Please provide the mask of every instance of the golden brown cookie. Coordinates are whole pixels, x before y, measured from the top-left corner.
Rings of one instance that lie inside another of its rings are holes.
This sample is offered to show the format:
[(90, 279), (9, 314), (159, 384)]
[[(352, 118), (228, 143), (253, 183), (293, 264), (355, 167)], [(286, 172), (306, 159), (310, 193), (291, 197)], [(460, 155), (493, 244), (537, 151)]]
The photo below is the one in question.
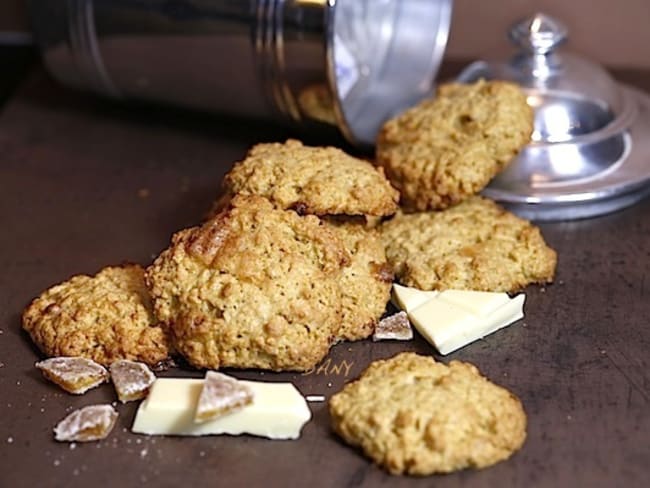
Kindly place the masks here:
[(309, 370), (323, 358), (339, 332), (341, 316), (341, 301), (339, 283), (341, 268), (349, 263), (349, 257), (339, 239), (314, 216), (299, 216), (296, 212), (277, 209), (266, 199), (256, 196), (236, 196), (225, 211), (200, 226), (181, 231), (173, 236), (171, 246), (161, 254), (147, 271), (146, 279), (154, 301), (154, 308), (158, 318), (170, 326), (176, 349), (193, 365), (200, 368), (217, 369), (221, 367), (258, 368), (277, 370)]
[(412, 210), (442, 209), (458, 203), (478, 192), (529, 142), (533, 128), (533, 110), (527, 105), (525, 95), (517, 85), (500, 81), (480, 81), (472, 85), (453, 84), (441, 85), (435, 98), (425, 100), (385, 124), (379, 134), (377, 144), (377, 164), (383, 166), (390, 181), (400, 192), (402, 205)]
[(94, 276), (79, 275), (49, 289), (33, 301), (23, 313), (23, 327), (42, 352), (48, 356), (79, 356), (91, 359), (106, 366), (119, 359), (137, 360), (152, 365), (167, 359), (170, 353), (169, 339), (154, 317), (148, 293), (144, 283), (144, 269), (138, 265), (126, 265), (115, 267), (107, 267)]
[(410, 353), (402, 353), (390, 359), (373, 362), (357, 381), (348, 384), (330, 399), (329, 409), (334, 430), (349, 444), (360, 447), (366, 455), (393, 474), (427, 475), (435, 473), (446, 473), (467, 468), (483, 468), (508, 458), (523, 445), (526, 435), (526, 416), (521, 403), (516, 396), (482, 376), (474, 365), (458, 361), (451, 361), (449, 366), (436, 362), (432, 358)]
[(392, 271), (387, 262), (384, 246), (377, 229), (366, 228), (365, 219), (327, 217), (323, 219), (326, 226), (336, 233), (343, 243), (351, 258), (350, 266), (344, 268), (340, 282), (342, 301), (342, 323), (338, 338), (352, 341), (367, 338), (373, 333), (375, 325), (385, 310), (390, 294), (393, 277)]
[(315, 147), (305, 146), (297, 140), (289, 140), (284, 143), (267, 143), (254, 146), (243, 161), (237, 163), (224, 179), (225, 193), (264, 196), (282, 209), (295, 209), (298, 213), (319, 215), (332, 214), (385, 216), (394, 214), (397, 209), (398, 194), (385, 177), (382, 170), (365, 161), (353, 157), (334, 147)]
[(489, 199), (475, 196), (462, 203), (446, 210), (396, 215), (393, 219), (382, 224), (381, 231), (388, 259), (400, 283), (424, 290), (460, 289), (489, 291), (514, 292), (530, 284), (552, 282), (555, 271), (557, 258), (555, 251), (546, 245), (539, 228), (503, 209)]

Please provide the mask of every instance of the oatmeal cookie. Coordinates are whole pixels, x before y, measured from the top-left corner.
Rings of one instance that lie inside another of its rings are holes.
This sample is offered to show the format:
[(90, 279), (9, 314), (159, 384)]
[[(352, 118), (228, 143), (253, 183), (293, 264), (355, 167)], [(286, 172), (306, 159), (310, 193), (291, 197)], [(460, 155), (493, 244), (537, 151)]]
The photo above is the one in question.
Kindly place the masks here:
[(49, 289), (33, 301), (23, 313), (22, 324), (40, 350), (48, 356), (78, 356), (87, 358), (106, 366), (119, 359), (128, 359), (140, 361), (153, 365), (168, 358), (170, 351), (169, 339), (154, 317), (149, 296), (144, 283), (144, 269), (137, 264), (105, 268), (93, 277), (85, 275), (79, 275)]
[(410, 214), (399, 214), (381, 226), (382, 238), (386, 247), (387, 257), (400, 283), (423, 290), (459, 289), (500, 292), (515, 292), (529, 284), (553, 282), (557, 259), (555, 251), (546, 245), (539, 228), (507, 211), (485, 198), (475, 196), (458, 205), (443, 211), (433, 211)]
[(467, 468), (483, 468), (508, 458), (523, 445), (526, 435), (526, 416), (521, 403), (516, 396), (482, 376), (474, 365), (452, 360), (449, 365), (436, 362), (431, 358), (411, 353), (402, 353), (390, 359), (373, 362), (357, 381), (348, 384), (329, 400), (329, 409), (334, 430), (349, 444), (360, 447), (366, 455), (393, 474), (427, 475), (435, 473), (446, 473)]
[(365, 161), (353, 157), (334, 147), (315, 147), (305, 146), (297, 140), (289, 140), (284, 143), (267, 143), (254, 146), (243, 161), (237, 163), (224, 179), (224, 188), (226, 193), (264, 196), (282, 209), (295, 209), (298, 213), (319, 215), (332, 214), (385, 216), (394, 214), (397, 209), (398, 194), (385, 177), (382, 170)]
[(342, 241), (351, 258), (351, 265), (344, 268), (340, 283), (342, 300), (342, 323), (338, 338), (352, 341), (367, 338), (373, 333), (375, 325), (385, 310), (390, 294), (393, 277), (392, 271), (386, 260), (385, 250), (378, 231), (374, 229), (366, 228), (365, 219), (361, 218), (336, 217), (327, 217), (322, 220)]
[(339, 283), (342, 267), (349, 264), (349, 257), (339, 239), (314, 216), (299, 216), (296, 212), (277, 209), (264, 197), (239, 195), (233, 198), (226, 210), (200, 226), (181, 231), (173, 236), (171, 246), (162, 253), (147, 270), (146, 277), (158, 318), (170, 327), (175, 347), (193, 365), (200, 368), (217, 369), (221, 367), (256, 368), (275, 370), (308, 370), (318, 363), (327, 353), (331, 344), (338, 335), (341, 321), (341, 300)]
[(480, 81), (472, 85), (454, 84), (441, 85), (435, 98), (426, 100), (385, 123), (377, 139), (377, 164), (384, 168), (390, 181), (400, 192), (402, 205), (412, 210), (443, 209), (458, 203), (478, 192), (529, 142), (533, 128), (533, 111), (527, 104), (525, 95), (517, 85), (501, 81)]

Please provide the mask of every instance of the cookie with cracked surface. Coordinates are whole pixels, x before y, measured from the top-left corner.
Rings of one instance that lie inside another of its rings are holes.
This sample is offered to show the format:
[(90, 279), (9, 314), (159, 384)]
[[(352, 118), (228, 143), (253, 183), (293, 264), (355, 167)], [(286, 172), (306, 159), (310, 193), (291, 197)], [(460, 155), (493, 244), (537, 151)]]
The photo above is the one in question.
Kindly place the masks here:
[(288, 140), (284, 143), (266, 143), (254, 145), (244, 160), (235, 164), (231, 171), (224, 178), (225, 193), (264, 196), (282, 209), (295, 209), (298, 213), (320, 215), (333, 214), (386, 216), (395, 213), (399, 196), (384, 175), (383, 170), (366, 161), (350, 156), (338, 148), (305, 146), (298, 140)]
[(154, 317), (150, 298), (144, 283), (144, 269), (138, 265), (125, 265), (104, 268), (94, 276), (78, 275), (45, 291), (29, 305), (23, 313), (22, 324), (40, 350), (48, 356), (78, 356), (87, 358), (106, 366), (119, 359), (130, 359), (154, 365), (167, 359), (171, 351), (169, 337)]
[(328, 401), (333, 429), (349, 444), (360, 447), (367, 456), (393, 474), (427, 475), (437, 473), (447, 473), (467, 468), (483, 468), (508, 458), (523, 445), (526, 435), (526, 415), (518, 398), (507, 390), (491, 382), (480, 374), (477, 368), (469, 363), (451, 361), (448, 366), (431, 358), (413, 353), (402, 353), (390, 359), (374, 361), (357, 381), (348, 384)]
[(381, 231), (388, 259), (400, 283), (423, 290), (462, 289), (501, 292), (515, 292), (530, 284), (553, 282), (557, 259), (556, 252), (546, 244), (539, 228), (507, 211), (492, 201), (475, 195), (463, 203), (445, 210), (396, 215), (393, 219), (382, 224)]
[(367, 228), (365, 218), (333, 217), (325, 217), (322, 222), (339, 236), (351, 258), (350, 266), (344, 268), (340, 282), (342, 301), (342, 323), (338, 338), (352, 341), (364, 339), (371, 335), (378, 320), (384, 312), (389, 299), (393, 277), (392, 270), (387, 262), (384, 245), (377, 229)]
[(323, 358), (339, 332), (341, 316), (341, 300), (339, 283), (342, 267), (349, 264), (349, 256), (340, 240), (314, 216), (301, 216), (293, 211), (277, 209), (264, 197), (239, 195), (232, 199), (224, 211), (200, 226), (181, 231), (173, 236), (171, 246), (162, 253), (147, 270), (146, 278), (154, 303), (154, 309), (159, 319), (170, 326), (175, 347), (191, 364), (199, 368), (217, 369), (222, 367), (257, 368), (276, 370), (309, 370)]
[(484, 188), (489, 182), (530, 140), (533, 128), (533, 111), (526, 101), (526, 96), (516, 84), (500, 81), (480, 81), (469, 85), (451, 83), (439, 86), (436, 97), (426, 100), (385, 123), (380, 132), (377, 143), (377, 164), (384, 168), (389, 179), (401, 193), (401, 205), (412, 210), (444, 209), (460, 202)]

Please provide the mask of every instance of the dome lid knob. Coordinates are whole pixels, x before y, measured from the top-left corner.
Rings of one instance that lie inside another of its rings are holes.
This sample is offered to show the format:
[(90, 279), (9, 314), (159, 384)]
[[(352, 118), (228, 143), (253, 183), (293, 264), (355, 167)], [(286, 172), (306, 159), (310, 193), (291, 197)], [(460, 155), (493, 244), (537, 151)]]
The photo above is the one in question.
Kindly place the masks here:
[(511, 26), (509, 33), (509, 37), (511, 41), (523, 50), (535, 54), (544, 55), (553, 51), (561, 44), (566, 41), (568, 34), (568, 29), (563, 23), (546, 14), (541, 13), (537, 13)]

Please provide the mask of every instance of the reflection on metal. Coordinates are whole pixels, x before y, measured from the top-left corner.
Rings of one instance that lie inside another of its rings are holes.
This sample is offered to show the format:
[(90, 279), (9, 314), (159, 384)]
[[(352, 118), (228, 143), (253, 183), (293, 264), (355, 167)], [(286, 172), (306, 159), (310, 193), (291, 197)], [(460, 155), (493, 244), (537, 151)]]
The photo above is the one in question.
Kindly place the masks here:
[[(167, 0), (30, 0), (34, 29), (47, 66), (55, 77), (67, 84), (92, 90), (107, 96), (164, 101), (201, 110), (288, 121), (299, 126), (323, 128), (331, 121), (351, 142), (361, 145), (373, 145), (377, 130), (386, 119), (430, 94), (447, 40), (452, 0), (182, 0), (171, 2)], [(305, 109), (303, 92), (315, 86), (325, 86), (329, 93), (331, 114)]]
[(119, 92), (110, 79), (107, 73), (99, 50), (95, 28), (93, 0), (67, 0), (67, 10), (69, 17), (69, 37), (72, 50), (79, 70), (85, 82), (91, 86), (94, 91), (113, 97), (120, 97)]
[(337, 107), (344, 121), (344, 131), (349, 139), (361, 145), (373, 145), (377, 133), (384, 121), (432, 94), (434, 79), (440, 65), (447, 40), (451, 21), (452, 2), (444, 0), (429, 1), (407, 0), (336, 0), (333, 35), (328, 41), (328, 47), (333, 54), (330, 58), (330, 69), (334, 72)]

